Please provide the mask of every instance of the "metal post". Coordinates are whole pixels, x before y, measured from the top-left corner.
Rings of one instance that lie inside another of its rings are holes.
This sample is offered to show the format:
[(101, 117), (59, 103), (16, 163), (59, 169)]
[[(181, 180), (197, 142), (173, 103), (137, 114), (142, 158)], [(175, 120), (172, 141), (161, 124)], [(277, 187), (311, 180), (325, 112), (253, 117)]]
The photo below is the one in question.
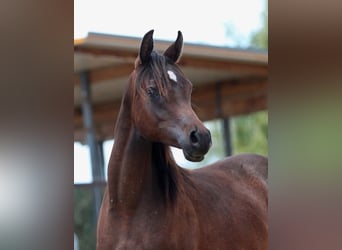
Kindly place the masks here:
[(99, 166), (101, 167), (100, 172), (101, 170), (101, 181), (104, 181), (105, 179), (105, 170), (104, 166), (105, 166), (104, 158), (103, 141), (98, 141), (98, 145), (100, 164)]
[(216, 93), (216, 113), (218, 117), (221, 117), (224, 140), (223, 139), (224, 145), (223, 144), (224, 147), (225, 155), (228, 156), (232, 155), (231, 137), (230, 132), (230, 122), (229, 117), (224, 117), (222, 110), (222, 105), (221, 86), (222, 85), (220, 82), (216, 84), (216, 89), (215, 87)]
[[(82, 112), (84, 126), (85, 132), (86, 142), (89, 147), (90, 153), (92, 172), (93, 178), (93, 182), (96, 182), (104, 180), (104, 171), (103, 164), (101, 164), (101, 153), (99, 149), (99, 144), (97, 143), (94, 123), (93, 118), (91, 100), (91, 91), (89, 77), (88, 72), (80, 72), (80, 88), (81, 92)], [(97, 220), (102, 200), (101, 190), (99, 186), (95, 186), (93, 190), (94, 192), (94, 197), (95, 215)]]
[(228, 117), (226, 117), (222, 119), (223, 130), (224, 140), (225, 155), (228, 156), (232, 155), (231, 135), (230, 132), (230, 118)]

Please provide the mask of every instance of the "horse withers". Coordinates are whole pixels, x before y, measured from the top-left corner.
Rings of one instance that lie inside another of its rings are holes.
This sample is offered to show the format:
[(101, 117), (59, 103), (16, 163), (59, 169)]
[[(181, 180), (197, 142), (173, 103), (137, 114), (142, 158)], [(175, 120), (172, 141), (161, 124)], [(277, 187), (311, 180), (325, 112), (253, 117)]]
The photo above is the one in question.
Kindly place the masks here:
[(244, 154), (232, 156), (200, 169), (192, 170), (181, 168), (177, 165), (170, 150), (170, 145), (182, 149), (185, 157), (190, 161), (201, 161), (211, 146), (211, 137), (209, 131), (198, 118), (191, 106), (192, 83), (186, 78), (177, 64), (184, 44), (182, 34), (179, 30), (177, 39), (161, 54), (153, 50), (153, 29), (142, 38), (139, 54), (122, 100), (121, 106), (114, 133), (115, 140), (108, 166), (108, 182), (99, 216), (97, 234), (97, 250), (123, 249), (174, 250), (192, 250), (267, 249), (268, 226), (267, 221), (267, 175), (268, 161), (265, 157), (253, 154)]

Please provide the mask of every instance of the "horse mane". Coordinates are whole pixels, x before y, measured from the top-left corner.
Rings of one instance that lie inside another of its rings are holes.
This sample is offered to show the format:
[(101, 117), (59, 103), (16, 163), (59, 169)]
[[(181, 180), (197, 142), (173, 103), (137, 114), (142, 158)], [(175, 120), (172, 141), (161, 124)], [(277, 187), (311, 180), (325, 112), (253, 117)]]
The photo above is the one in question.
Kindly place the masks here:
[(152, 166), (156, 174), (156, 175), (160, 189), (164, 198), (164, 202), (167, 204), (169, 202), (172, 204), (174, 204), (177, 198), (177, 194), (179, 190), (179, 178), (178, 167), (173, 157), (169, 146), (163, 144), (155, 141), (152, 145)]

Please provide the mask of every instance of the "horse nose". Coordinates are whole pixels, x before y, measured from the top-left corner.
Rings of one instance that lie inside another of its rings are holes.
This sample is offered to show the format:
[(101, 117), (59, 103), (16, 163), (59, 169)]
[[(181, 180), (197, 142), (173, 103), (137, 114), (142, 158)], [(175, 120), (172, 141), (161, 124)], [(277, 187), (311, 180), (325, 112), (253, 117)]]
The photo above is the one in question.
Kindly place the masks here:
[(205, 154), (209, 149), (211, 145), (211, 135), (209, 130), (207, 129), (204, 130), (206, 131), (200, 131), (196, 128), (190, 132), (190, 141), (193, 148), (195, 150), (199, 153), (201, 153)]

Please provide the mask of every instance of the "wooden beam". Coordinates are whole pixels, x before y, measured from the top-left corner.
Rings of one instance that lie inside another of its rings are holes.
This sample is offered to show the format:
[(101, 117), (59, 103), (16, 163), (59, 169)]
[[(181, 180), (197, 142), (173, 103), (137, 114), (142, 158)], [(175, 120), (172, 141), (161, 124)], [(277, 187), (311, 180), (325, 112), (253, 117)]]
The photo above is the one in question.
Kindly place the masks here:
[[(184, 67), (188, 67), (204, 69), (210, 69), (223, 70), (232, 72), (258, 76), (268, 76), (268, 64), (264, 64), (238, 61), (233, 59), (225, 60), (187, 55), (183, 55), (178, 64)], [(89, 71), (89, 75), (91, 83), (95, 83), (99, 81), (108, 80), (129, 75), (132, 71), (134, 66), (134, 61), (137, 56), (137, 51), (127, 50), (116, 50), (101, 48), (75, 46), (73, 51), (89, 54), (96, 56), (112, 56), (121, 58), (127, 60), (132, 60), (131, 64), (126, 62), (120, 65), (97, 69), (92, 69)], [(74, 78), (74, 84), (79, 84), (78, 73), (75, 73)]]
[[(94, 120), (96, 125), (107, 122), (112, 122), (114, 123), (116, 118), (118, 115), (121, 102), (120, 101), (116, 101), (116, 102), (107, 103), (93, 106), (93, 114)], [(77, 107), (74, 111), (74, 127), (77, 128), (81, 128), (83, 127), (82, 114), (80, 109), (78, 108)]]
[(241, 62), (231, 60), (227, 61), (217, 60), (205, 58), (193, 57), (187, 56), (183, 56), (179, 62), (180, 65), (186, 67), (190, 67), (208, 69), (224, 70), (232, 72), (241, 73), (248, 73), (249, 75), (266, 76), (268, 73), (268, 64), (260, 64)]
[(267, 109), (267, 94), (260, 94), (262, 95), (248, 97), (250, 98), (234, 99), (224, 98), (221, 103), (220, 107), (221, 111), (219, 114), (217, 111), (218, 107), (214, 101), (210, 101), (202, 102), (202, 105), (194, 105), (194, 109), (197, 114), (202, 121), (204, 121), (233, 116), (245, 114)]
[(235, 80), (229, 80), (223, 81), (216, 83), (208, 83), (204, 85), (193, 90), (192, 98), (192, 102), (199, 105), (207, 100), (214, 100), (217, 98), (217, 94), (216, 85), (219, 84), (220, 86), (220, 92), (221, 98), (240, 99), (245, 97), (247, 98), (252, 96), (257, 95), (261, 92), (264, 93), (267, 91), (267, 85), (268, 83), (266, 78), (247, 78), (249, 79)]
[[(203, 60), (199, 59), (187, 58), (182, 58), (179, 63), (181, 66), (208, 69), (213, 69), (224, 70), (239, 73), (246, 73), (249, 75), (253, 75), (257, 77), (267, 76), (268, 72), (268, 65), (252, 65), (234, 62), (234, 63), (215, 61)], [(91, 84), (93, 84), (102, 81), (109, 80), (122, 77), (127, 76), (133, 71), (134, 67), (133, 63), (125, 63), (118, 65), (104, 68), (94, 69), (89, 71), (89, 76)], [(80, 81), (79, 80), (79, 73), (74, 73), (74, 85), (78, 85)]]
[(84, 53), (87, 54), (91, 54), (97, 56), (110, 56), (126, 58), (136, 58), (138, 54), (138, 51), (136, 50), (117, 50), (102, 48), (91, 47), (81, 46), (76, 46), (78, 45), (74, 46), (74, 52)]
[[(133, 71), (134, 67), (135, 66), (131, 63), (126, 63), (115, 66), (109, 67), (92, 70), (89, 71), (89, 77), (91, 84), (92, 84), (103, 81), (113, 79), (127, 76)], [(74, 76), (74, 85), (79, 85), (80, 81), (79, 77), (79, 73), (75, 73)]]

